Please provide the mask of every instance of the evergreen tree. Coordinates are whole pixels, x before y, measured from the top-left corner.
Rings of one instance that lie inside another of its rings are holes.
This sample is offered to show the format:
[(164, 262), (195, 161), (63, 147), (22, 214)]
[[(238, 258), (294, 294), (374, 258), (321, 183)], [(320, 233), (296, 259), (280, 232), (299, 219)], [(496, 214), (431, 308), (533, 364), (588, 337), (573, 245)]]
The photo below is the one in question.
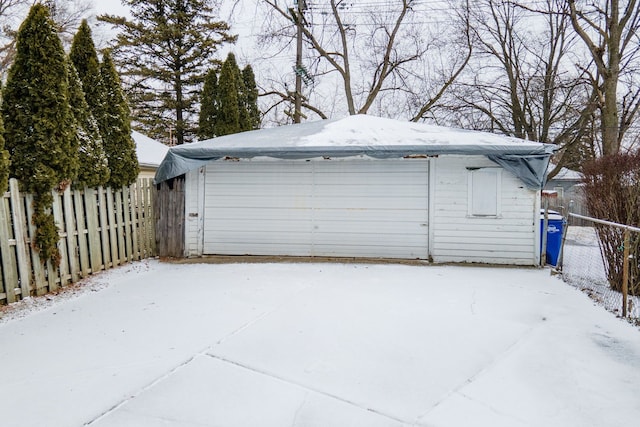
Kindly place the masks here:
[(104, 101), (100, 107), (96, 118), (103, 141), (103, 145), (110, 170), (110, 177), (107, 184), (113, 188), (119, 188), (123, 186), (132, 184), (137, 178), (139, 170), (135, 144), (131, 136), (131, 126), (130, 111), (122, 90), (120, 80), (109, 52), (104, 54), (100, 69), (101, 81), (100, 88), (102, 92), (101, 96)]
[[(98, 19), (111, 24), (121, 31), (117, 39), (114, 56), (121, 70), (131, 78), (129, 94), (133, 107), (133, 117), (149, 135), (161, 140), (166, 138), (168, 128), (174, 127), (178, 145), (188, 141), (196, 128), (195, 118), (198, 96), (196, 88), (203, 82), (207, 65), (221, 44), (235, 41), (235, 37), (228, 34), (229, 26), (224, 22), (216, 21), (213, 0), (134, 0), (126, 2), (130, 7), (131, 19), (110, 15), (102, 15)], [(158, 91), (158, 87), (167, 88), (163, 91)], [(171, 117), (166, 117), (167, 112), (171, 113)]]
[(69, 55), (69, 57), (75, 68), (82, 84), (85, 100), (89, 107), (93, 115), (95, 115), (98, 107), (102, 102), (100, 88), (100, 66), (98, 57), (92, 37), (91, 30), (86, 20), (83, 20), (73, 39)]
[(5, 148), (4, 131), (4, 127), (2, 117), (0, 114), (0, 191), (2, 192), (6, 191), (8, 186), (9, 168), (10, 163), (9, 156), (9, 152)]
[(237, 79), (238, 74), (234, 54), (229, 54), (228, 58), (223, 64), (218, 82), (218, 112), (214, 126), (215, 136), (221, 136), (240, 132), (240, 116), (239, 99)]
[(247, 93), (244, 82), (244, 78), (233, 53), (229, 53), (225, 62), (230, 62), (230, 67), (234, 73), (235, 90), (237, 94), (238, 110), (238, 130), (235, 132), (241, 132), (250, 129), (248, 124), (249, 120), (249, 114), (246, 107), (248, 102)]
[[(5, 192), (8, 186), (9, 168), (10, 163), (9, 156), (9, 152), (5, 148), (4, 130), (4, 126), (1, 113), (0, 116), (0, 191)], [(2, 83), (0, 80), (0, 94), (2, 90)], [(1, 96), (0, 101), (1, 103)]]
[(245, 103), (244, 107), (247, 113), (247, 122), (243, 125), (243, 130), (252, 130), (260, 128), (260, 112), (257, 104), (258, 96), (258, 91), (252, 66), (248, 65), (242, 70), (242, 76), (244, 84), (245, 95), (244, 97)]
[(201, 98), (201, 108), (199, 121), (200, 127), (199, 134), (200, 140), (228, 134), (251, 130), (258, 129), (260, 124), (260, 114), (257, 104), (258, 93), (252, 68), (249, 64), (241, 71), (237, 64), (234, 53), (229, 53), (221, 69), (219, 79), (213, 68), (207, 75)]
[(199, 119), (198, 139), (203, 140), (215, 137), (215, 123), (217, 115), (218, 104), (217, 95), (217, 77), (215, 69), (210, 69), (205, 78), (203, 89), (201, 96), (201, 105)]
[(66, 58), (54, 24), (45, 6), (36, 3), (30, 10), (17, 35), (15, 60), (9, 71), (3, 94), (2, 114), (4, 119), (6, 146), (11, 157), (10, 175), (20, 180), (24, 190), (34, 194), (34, 212), (32, 220), (37, 229), (32, 243), (39, 252), (42, 260), (50, 259), (55, 263), (59, 262), (59, 253), (57, 249), (58, 233), (50, 208), (52, 203), (52, 188), (62, 188), (74, 179), (78, 166), (78, 151), (76, 143), (74, 124), (68, 101), (68, 86)]
[(76, 132), (77, 144), (79, 147), (79, 163), (80, 165), (75, 183), (80, 188), (85, 186), (92, 187), (104, 186), (108, 183), (110, 172), (108, 165), (107, 158), (103, 146), (97, 123), (90, 110), (85, 99), (85, 95), (82, 89), (82, 84), (72, 63), (68, 60), (69, 92), (69, 102), (74, 119), (76, 123)]

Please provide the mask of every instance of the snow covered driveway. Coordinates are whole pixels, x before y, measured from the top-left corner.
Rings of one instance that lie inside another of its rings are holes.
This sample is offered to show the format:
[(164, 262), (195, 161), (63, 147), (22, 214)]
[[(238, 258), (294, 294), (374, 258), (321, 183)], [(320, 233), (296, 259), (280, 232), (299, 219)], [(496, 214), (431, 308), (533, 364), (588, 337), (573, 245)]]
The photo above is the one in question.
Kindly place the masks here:
[(178, 265), (153, 262), (131, 264), (90, 279), (98, 290), (56, 303), (46, 309), (0, 325), (0, 423), (3, 427), (52, 426), (140, 427), (153, 426), (491, 426), (603, 426), (634, 425), (640, 418), (640, 332), (593, 304), (586, 296), (543, 270), (469, 267), (342, 264), (208, 264)]

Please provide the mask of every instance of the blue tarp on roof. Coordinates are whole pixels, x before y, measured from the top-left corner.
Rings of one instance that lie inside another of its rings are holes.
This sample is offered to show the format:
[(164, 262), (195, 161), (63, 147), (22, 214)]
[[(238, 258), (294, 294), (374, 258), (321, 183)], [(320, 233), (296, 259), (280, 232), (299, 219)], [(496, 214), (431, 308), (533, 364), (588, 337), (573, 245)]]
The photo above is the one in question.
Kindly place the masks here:
[(365, 156), (377, 159), (397, 158), (420, 155), (433, 156), (450, 154), (461, 155), (483, 155), (515, 174), (531, 189), (540, 189), (543, 185), (549, 160), (556, 146), (517, 139), (489, 133), (461, 130), (419, 123), (414, 123), (363, 115), (359, 115), (337, 120), (325, 120), (252, 131), (229, 135), (171, 148), (157, 170), (155, 180), (158, 183), (198, 168), (212, 161), (227, 158), (245, 158), (266, 157), (280, 159), (309, 159), (327, 157), (342, 157)]

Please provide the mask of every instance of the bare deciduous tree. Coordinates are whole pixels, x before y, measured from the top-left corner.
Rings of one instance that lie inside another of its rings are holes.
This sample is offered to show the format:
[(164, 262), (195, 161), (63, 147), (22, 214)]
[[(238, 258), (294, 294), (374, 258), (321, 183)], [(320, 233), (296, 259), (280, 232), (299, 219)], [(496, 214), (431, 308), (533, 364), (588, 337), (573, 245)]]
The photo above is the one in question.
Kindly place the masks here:
[(76, 31), (82, 20), (88, 17), (92, 10), (94, 3), (90, 0), (49, 0), (43, 3), (50, 9), (52, 18), (58, 27), (58, 32), (64, 45), (69, 45)]
[(4, 75), (12, 62), (15, 55), (15, 44), (16, 28), (22, 18), (26, 16), (26, 12), (33, 0), (0, 0), (0, 75)]
[(578, 151), (585, 151), (583, 145), (593, 120), (596, 107), (595, 96), (582, 70), (576, 70), (575, 63), (581, 58), (571, 54), (576, 44), (567, 14), (557, 13), (564, 0), (545, 0), (543, 11), (531, 11), (515, 3), (492, 0), (475, 1), (470, 11), (475, 49), (475, 53), (465, 75), (457, 82), (448, 109), (454, 114), (457, 126), (497, 132), (525, 139), (556, 144), (561, 147), (557, 160), (558, 168), (552, 175)]
[(613, 154), (619, 151), (626, 132), (634, 121), (640, 107), (640, 85), (637, 80), (637, 74), (640, 70), (640, 6), (636, 0), (595, 0), (587, 2), (572, 0), (566, 0), (569, 15), (573, 29), (584, 43), (593, 61), (595, 70), (587, 70), (599, 103), (601, 135), (602, 155)]
[[(414, 101), (419, 107), (418, 111), (413, 116), (411, 120), (415, 122), (426, 118), (426, 114), (432, 115), (431, 110), (435, 107), (445, 94), (453, 85), (470, 62), (474, 50), (472, 38), (473, 31), (471, 27), (470, 12), (470, 2), (466, 0), (461, 8), (453, 8), (452, 11), (457, 19), (449, 28), (459, 35), (458, 39), (453, 41), (452, 45), (462, 48), (463, 55), (456, 48), (457, 54), (451, 55), (446, 62), (440, 69), (439, 79), (433, 79), (440, 82), (433, 87), (425, 87), (413, 92), (415, 101)], [(444, 50), (440, 50), (440, 55), (445, 55)], [(424, 93), (431, 95), (424, 99)]]
[[(585, 164), (583, 169), (584, 179), (584, 192), (588, 210), (592, 216), (621, 224), (635, 225), (640, 223), (640, 152), (630, 153), (619, 152), (611, 155), (606, 155)], [(611, 287), (617, 291), (621, 291), (623, 279), (623, 269), (624, 261), (622, 248), (624, 245), (623, 230), (619, 228), (596, 224), (595, 229), (598, 235), (598, 240), (608, 280)], [(640, 295), (640, 265), (635, 261), (629, 263), (629, 292), (633, 295)], [(640, 251), (640, 240), (635, 232), (630, 243), (631, 254), (636, 254), (629, 259), (635, 260), (637, 255)]]
[[(445, 40), (445, 33), (434, 28), (448, 18), (448, 7), (433, 12), (440, 17), (425, 20), (427, 4), (414, 0), (403, 0), (395, 2), (369, 2), (365, 5), (343, 0), (331, 0), (327, 2), (306, 2), (299, 10), (289, 9), (279, 0), (263, 0), (271, 13), (266, 22), (266, 31), (262, 41), (279, 52), (292, 51), (295, 31), (299, 28), (303, 35), (307, 66), (297, 70), (313, 87), (313, 102), (308, 95), (302, 99), (302, 108), (325, 118), (336, 112), (345, 112), (349, 114), (365, 114), (373, 110), (378, 114), (412, 118), (420, 121), (468, 62), (468, 44), (462, 49), (452, 48)], [(272, 109), (295, 100), (296, 91), (289, 88), (289, 82), (281, 81), (280, 85), (276, 80), (261, 94), (276, 97)], [(450, 61), (429, 61), (427, 53), (438, 49), (440, 54), (449, 48)], [(437, 78), (429, 79), (425, 72), (429, 66)], [(425, 90), (425, 80), (430, 83), (429, 90)]]
[(81, 21), (90, 14), (93, 4), (91, 0), (48, 0), (43, 2), (36, 0), (0, 0), (0, 76), (4, 75), (15, 58), (15, 39), (18, 27), (26, 15), (29, 7), (36, 3), (43, 3), (50, 11), (51, 16), (57, 25), (59, 34), (64, 45), (68, 45)]

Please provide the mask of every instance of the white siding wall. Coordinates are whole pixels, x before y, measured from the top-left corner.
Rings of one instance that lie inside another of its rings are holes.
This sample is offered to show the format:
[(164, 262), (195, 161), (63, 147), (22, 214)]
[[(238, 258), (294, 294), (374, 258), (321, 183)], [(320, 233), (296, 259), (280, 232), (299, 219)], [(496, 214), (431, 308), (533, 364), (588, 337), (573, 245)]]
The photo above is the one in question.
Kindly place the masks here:
[(186, 257), (203, 255), (202, 245), (203, 217), (204, 210), (203, 208), (204, 190), (204, 168), (202, 168), (186, 173), (185, 184), (185, 255)]
[[(472, 217), (469, 208), (469, 168), (498, 167), (483, 156), (441, 156), (430, 159), (429, 206), (424, 205), (425, 215), (429, 212), (429, 253), (434, 262), (467, 262), (534, 265), (539, 262), (539, 215), (539, 192), (528, 190), (520, 180), (504, 169), (500, 174), (500, 215), (496, 217)], [(205, 168), (186, 174), (185, 227), (185, 256), (203, 255), (205, 207)]]
[(148, 167), (140, 166), (140, 170), (138, 175), (138, 179), (144, 179), (148, 178), (152, 179), (155, 177), (156, 169), (158, 168), (152, 168)]
[(435, 262), (469, 262), (532, 265), (537, 263), (537, 245), (539, 221), (539, 192), (528, 190), (520, 180), (508, 171), (502, 170), (500, 174), (500, 193), (499, 198), (500, 211), (498, 217), (475, 217), (470, 215), (469, 202), (469, 168), (498, 167), (483, 156), (441, 156), (432, 161), (432, 235), (431, 255)]

